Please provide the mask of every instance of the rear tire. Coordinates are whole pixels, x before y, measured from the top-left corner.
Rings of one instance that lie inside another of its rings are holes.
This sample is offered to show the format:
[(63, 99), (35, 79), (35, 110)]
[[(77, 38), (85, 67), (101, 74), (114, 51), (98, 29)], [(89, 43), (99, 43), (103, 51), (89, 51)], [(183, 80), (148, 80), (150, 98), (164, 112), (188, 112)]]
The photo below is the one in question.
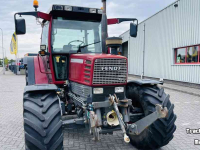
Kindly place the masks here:
[(29, 150), (62, 150), (63, 148), (63, 138), (62, 127), (61, 112), (57, 95), (55, 91), (34, 91), (32, 92), (26, 92), (24, 95), (24, 114), (23, 112), (24, 120), (25, 144), (26, 149)]
[(176, 128), (175, 124), (176, 116), (173, 111), (174, 107), (174, 105), (170, 103), (169, 96), (164, 91), (163, 87), (161, 89), (156, 86), (150, 86), (152, 85), (146, 86), (140, 86), (133, 84), (131, 84), (127, 86), (127, 98), (131, 98), (133, 102), (133, 106), (137, 105), (138, 108), (140, 106), (143, 110), (145, 116), (149, 115), (150, 114), (155, 111), (155, 105), (158, 104), (162, 105), (163, 107), (167, 107), (169, 112), (167, 118), (161, 119), (159, 119), (146, 129), (139, 135), (129, 135), (131, 140), (131, 143), (135, 146), (140, 149), (156, 149), (166, 145), (173, 139), (173, 133), (175, 132)]

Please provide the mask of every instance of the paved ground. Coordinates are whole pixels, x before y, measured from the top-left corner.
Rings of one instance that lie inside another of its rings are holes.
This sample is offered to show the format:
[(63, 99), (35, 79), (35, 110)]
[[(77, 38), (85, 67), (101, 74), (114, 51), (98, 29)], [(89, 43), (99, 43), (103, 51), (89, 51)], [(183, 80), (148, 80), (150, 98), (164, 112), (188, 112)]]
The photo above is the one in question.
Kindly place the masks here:
[[(17, 76), (7, 72), (4, 77), (0, 72), (0, 150), (19, 150), (24, 149), (23, 119), (22, 116), (22, 104), (23, 90), (25, 83), (24, 76)], [(200, 150), (200, 146), (194, 146), (194, 139), (200, 139), (200, 134), (196, 135), (190, 135), (186, 134), (186, 128), (196, 129), (200, 128), (200, 97), (194, 95), (181, 92), (174, 90), (167, 89), (164, 91), (171, 95), (171, 100), (175, 105), (175, 112), (177, 115), (177, 122), (176, 120), (177, 129), (175, 133), (175, 138), (166, 146), (159, 150)], [(65, 150), (137, 150), (133, 146), (129, 144), (125, 144), (123, 141), (122, 134), (119, 132), (115, 132), (114, 136), (108, 135), (101, 136), (101, 142), (96, 143), (92, 141), (90, 136), (81, 129), (77, 130), (71, 130), (69, 129), (64, 131), (64, 137), (65, 135), (64, 144)], [(174, 89), (181, 89), (181, 87), (177, 87)], [(190, 89), (186, 90), (190, 92)]]

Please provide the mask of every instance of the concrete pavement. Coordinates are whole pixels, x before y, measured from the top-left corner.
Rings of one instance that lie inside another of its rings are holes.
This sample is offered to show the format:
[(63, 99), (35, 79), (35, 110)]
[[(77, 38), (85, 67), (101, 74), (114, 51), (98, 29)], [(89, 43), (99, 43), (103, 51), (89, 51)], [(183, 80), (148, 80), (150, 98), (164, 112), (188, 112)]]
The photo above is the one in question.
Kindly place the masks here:
[[(24, 150), (24, 144), (23, 121), (23, 109), (22, 107), (23, 91), (25, 84), (25, 78), (22, 74), (17, 76), (10, 72), (6, 72), (6, 75), (0, 74), (0, 150)], [(180, 89), (181, 87), (170, 85), (171, 87), (165, 90), (166, 93), (170, 94), (172, 103), (176, 104), (175, 105), (175, 112), (177, 116), (177, 120), (176, 122), (177, 128), (174, 139), (166, 146), (160, 149), (161, 150), (200, 150), (200, 145), (196, 146), (194, 144), (194, 139), (200, 139), (200, 134), (186, 134), (186, 128), (196, 129), (200, 128), (200, 96), (188, 93), (180, 92), (173, 89)], [(91, 136), (82, 129), (75, 130), (67, 129), (64, 132), (64, 146), (65, 150), (137, 150), (131, 144), (127, 144), (123, 142), (123, 137), (121, 132), (115, 132), (114, 135), (101, 135), (101, 142), (95, 142), (91, 140)], [(184, 87), (185, 90), (190, 92), (191, 89), (187, 87)], [(197, 93), (200, 91), (196, 91)]]

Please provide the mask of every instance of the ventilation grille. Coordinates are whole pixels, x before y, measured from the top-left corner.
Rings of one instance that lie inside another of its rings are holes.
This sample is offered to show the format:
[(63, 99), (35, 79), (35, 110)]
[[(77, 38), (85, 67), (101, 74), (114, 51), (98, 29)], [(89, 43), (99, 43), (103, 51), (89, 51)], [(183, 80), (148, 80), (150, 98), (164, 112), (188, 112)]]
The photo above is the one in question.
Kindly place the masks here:
[(84, 70), (84, 82), (88, 84), (89, 82), (90, 84), (91, 77), (90, 79), (91, 73), (91, 63), (93, 63), (89, 60), (86, 60), (86, 62)]
[(80, 84), (73, 82), (71, 82), (71, 89), (73, 93), (83, 97), (86, 98), (90, 95), (91, 89), (91, 87)]
[(96, 59), (95, 61), (93, 77), (93, 83), (94, 85), (101, 84), (117, 84), (126, 83), (127, 77), (127, 63), (126, 59)]

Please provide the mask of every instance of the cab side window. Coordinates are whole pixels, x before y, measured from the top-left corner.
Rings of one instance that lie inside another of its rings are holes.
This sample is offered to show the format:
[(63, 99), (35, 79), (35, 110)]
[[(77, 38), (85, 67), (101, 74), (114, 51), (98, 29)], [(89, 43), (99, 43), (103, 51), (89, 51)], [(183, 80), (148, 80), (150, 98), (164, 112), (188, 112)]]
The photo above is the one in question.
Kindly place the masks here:
[(41, 45), (46, 45), (47, 48), (46, 51), (48, 50), (48, 40), (49, 26), (49, 22), (46, 22), (43, 27), (42, 36)]

